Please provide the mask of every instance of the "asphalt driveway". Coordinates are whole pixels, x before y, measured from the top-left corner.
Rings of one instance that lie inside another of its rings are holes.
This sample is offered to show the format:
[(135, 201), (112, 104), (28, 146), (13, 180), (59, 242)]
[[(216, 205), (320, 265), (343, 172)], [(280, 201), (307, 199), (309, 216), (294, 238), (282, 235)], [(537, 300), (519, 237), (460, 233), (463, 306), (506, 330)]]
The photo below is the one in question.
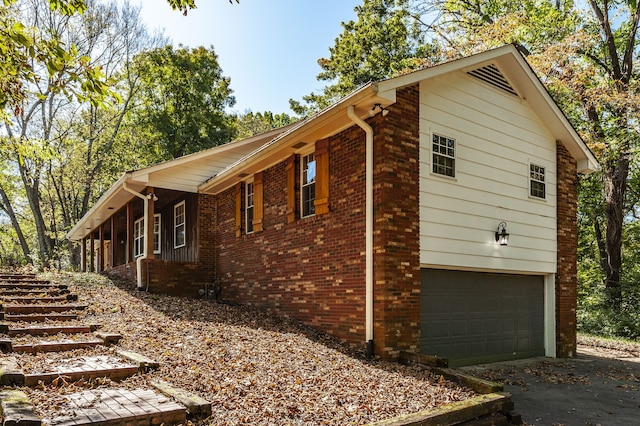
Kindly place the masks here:
[(520, 413), (526, 425), (544, 426), (561, 425), (571, 426), (578, 425), (640, 425), (640, 357), (635, 354), (607, 349), (579, 346), (577, 357), (572, 359), (561, 359), (539, 358), (467, 367), (461, 369), (476, 376), (504, 384), (505, 391), (512, 394), (516, 412)]

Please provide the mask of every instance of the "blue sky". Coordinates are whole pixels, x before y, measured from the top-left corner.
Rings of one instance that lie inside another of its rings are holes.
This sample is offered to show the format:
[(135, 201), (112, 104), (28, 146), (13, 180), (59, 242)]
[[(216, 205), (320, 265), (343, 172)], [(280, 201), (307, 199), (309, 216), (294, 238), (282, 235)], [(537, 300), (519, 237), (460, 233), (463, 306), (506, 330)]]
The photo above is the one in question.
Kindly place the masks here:
[(240, 4), (229, 4), (228, 0), (195, 0), (198, 8), (189, 12), (186, 17), (170, 8), (165, 0), (131, 0), (131, 4), (141, 4), (141, 15), (150, 31), (164, 28), (164, 34), (172, 40), (174, 45), (213, 47), (218, 57), (224, 75), (230, 77), (236, 101), (233, 111), (243, 113), (248, 110), (255, 112), (271, 111), (275, 113), (285, 112), (291, 114), (288, 102), (290, 98), (299, 99), (312, 91), (320, 92), (324, 84), (315, 79), (320, 70), (317, 59), (329, 56), (329, 49), (342, 31), (341, 22), (355, 19), (354, 6), (361, 4), (363, 0), (240, 0)]

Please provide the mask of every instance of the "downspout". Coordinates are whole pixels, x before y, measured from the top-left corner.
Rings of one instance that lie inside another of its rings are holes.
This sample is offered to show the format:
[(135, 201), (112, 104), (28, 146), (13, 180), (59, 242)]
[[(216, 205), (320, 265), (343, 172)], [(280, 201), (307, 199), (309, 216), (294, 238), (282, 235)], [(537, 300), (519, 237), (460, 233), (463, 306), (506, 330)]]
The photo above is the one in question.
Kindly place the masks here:
[(373, 355), (373, 322), (374, 317), (373, 306), (373, 294), (374, 290), (373, 279), (373, 176), (373, 128), (355, 114), (355, 110), (354, 106), (349, 106), (347, 110), (348, 117), (357, 125), (365, 131), (366, 138), (365, 141), (366, 161), (365, 166), (366, 179), (365, 206), (366, 211), (365, 216), (366, 225), (365, 236), (365, 287), (366, 291), (365, 298), (366, 302), (365, 319), (366, 341), (366, 349), (369, 356)]
[[(149, 201), (148, 197), (129, 188), (125, 180), (123, 183), (123, 189), (132, 194), (143, 200), (144, 204), (144, 211), (143, 215), (144, 219), (144, 235), (143, 254), (136, 259), (137, 290), (141, 290), (143, 286), (142, 283), (142, 271), (141, 264), (143, 260), (147, 259), (148, 253), (147, 254), (148, 240), (148, 222), (147, 224), (148, 216), (148, 209)], [(147, 286), (146, 291), (148, 291), (148, 281)]]

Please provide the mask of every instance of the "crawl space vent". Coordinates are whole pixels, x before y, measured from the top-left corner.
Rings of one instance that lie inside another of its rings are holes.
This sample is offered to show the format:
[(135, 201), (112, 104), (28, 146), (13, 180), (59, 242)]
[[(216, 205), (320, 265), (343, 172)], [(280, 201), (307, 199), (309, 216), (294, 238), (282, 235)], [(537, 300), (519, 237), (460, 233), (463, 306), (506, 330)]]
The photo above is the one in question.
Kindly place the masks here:
[(518, 96), (516, 92), (503, 75), (495, 65), (491, 64), (468, 72), (468, 74), (473, 76), (495, 87), (508, 93), (513, 95)]

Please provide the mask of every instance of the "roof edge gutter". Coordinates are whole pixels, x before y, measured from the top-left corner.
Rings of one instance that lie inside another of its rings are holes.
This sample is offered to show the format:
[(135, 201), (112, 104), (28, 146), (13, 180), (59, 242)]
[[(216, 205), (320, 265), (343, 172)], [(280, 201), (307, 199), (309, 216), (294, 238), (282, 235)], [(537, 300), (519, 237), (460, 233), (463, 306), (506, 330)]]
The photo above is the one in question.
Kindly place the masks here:
[(365, 219), (366, 223), (365, 234), (365, 301), (366, 305), (365, 314), (366, 346), (368, 356), (373, 355), (373, 341), (374, 335), (373, 322), (374, 318), (373, 305), (373, 294), (374, 290), (373, 281), (373, 177), (373, 128), (358, 116), (355, 113), (355, 107), (351, 104), (347, 109), (347, 115), (353, 122), (365, 131), (366, 171), (365, 186), (366, 184), (365, 200)]

